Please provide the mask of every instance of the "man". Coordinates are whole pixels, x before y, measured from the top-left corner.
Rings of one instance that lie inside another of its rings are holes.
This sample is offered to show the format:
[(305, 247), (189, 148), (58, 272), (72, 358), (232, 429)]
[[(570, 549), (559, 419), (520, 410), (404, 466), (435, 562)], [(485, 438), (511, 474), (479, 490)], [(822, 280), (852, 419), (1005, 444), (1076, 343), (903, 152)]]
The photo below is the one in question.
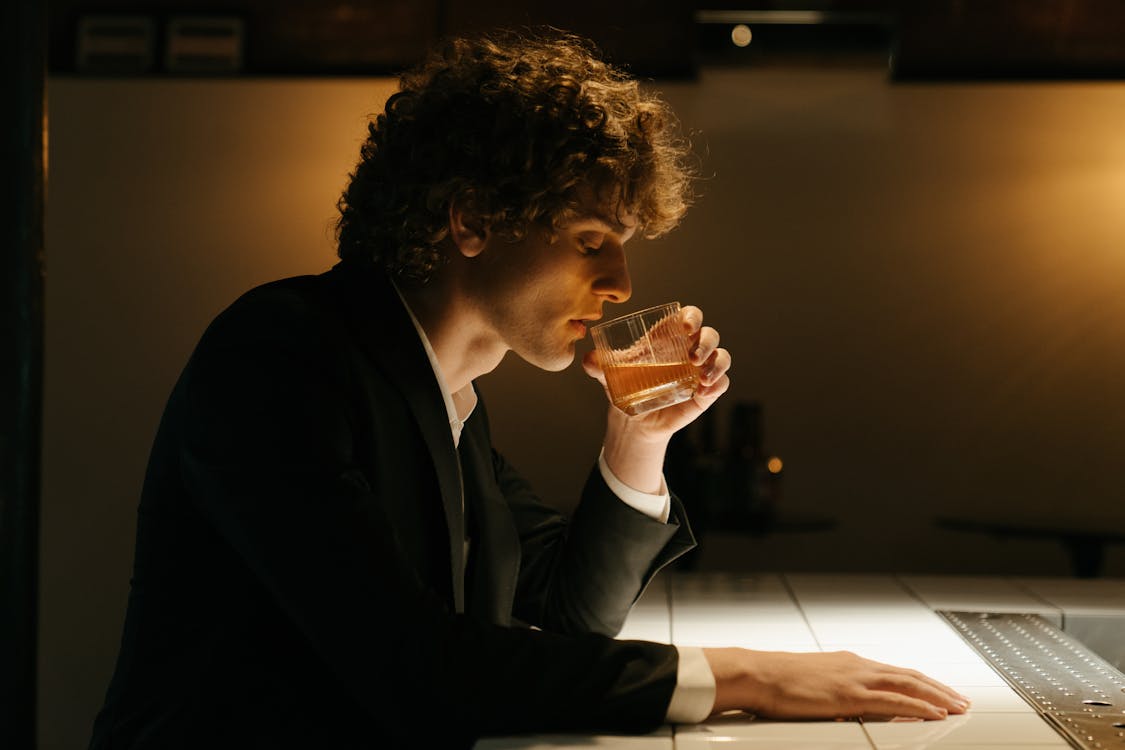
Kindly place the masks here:
[[(872, 712), (937, 718), (965, 708), (960, 696), (924, 676), (843, 654), (785, 654), (615, 641), (629, 608), (656, 571), (694, 544), (682, 507), (665, 486), (660, 469), (670, 435), (700, 415), (727, 389), (730, 357), (696, 307), (683, 314), (701, 384), (693, 400), (635, 418), (609, 407), (604, 446), (571, 519), (547, 507), (491, 445), (485, 407), (472, 384), (511, 351), (546, 371), (568, 367), (589, 323), (632, 294), (623, 248), (637, 232), (651, 237), (670, 230), (685, 212), (691, 190), (686, 151), (665, 104), (595, 57), (580, 40), (556, 34), (530, 38), (502, 35), (452, 42), (409, 73), (373, 124), (340, 207), (340, 264), (324, 274), (277, 281), (243, 295), (208, 328), (171, 395), (154, 444), (140, 505), (133, 581), (119, 662), (94, 731), (94, 748), (469, 746), (480, 735), (529, 731), (649, 731), (665, 721), (698, 721), (717, 711), (738, 707), (776, 716), (838, 716)], [(588, 354), (582, 366), (605, 385), (596, 357)]]

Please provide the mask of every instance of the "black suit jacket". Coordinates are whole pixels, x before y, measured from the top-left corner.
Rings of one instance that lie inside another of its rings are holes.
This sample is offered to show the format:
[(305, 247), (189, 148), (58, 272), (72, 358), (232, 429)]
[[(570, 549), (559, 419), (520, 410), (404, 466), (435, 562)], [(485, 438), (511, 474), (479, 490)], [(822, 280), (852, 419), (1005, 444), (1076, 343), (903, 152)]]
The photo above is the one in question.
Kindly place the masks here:
[[(104, 707), (96, 720), (91, 748), (256, 747), (329, 747), (468, 746), (481, 734), (568, 730), (649, 731), (661, 723), (674, 686), (677, 656), (670, 646), (613, 640), (630, 607), (656, 570), (695, 543), (676, 499), (669, 524), (658, 523), (620, 502), (593, 469), (574, 517), (569, 520), (539, 501), (525, 482), (492, 447), (483, 401), (468, 421), (456, 450), (439, 388), (407, 313), (385, 276), (374, 268), (342, 263), (325, 274), (283, 280), (249, 291), (216, 319), (201, 340), (170, 397), (154, 443), (139, 509), (134, 572), (121, 650)], [(467, 571), (461, 555), (466, 535), (472, 540)]]

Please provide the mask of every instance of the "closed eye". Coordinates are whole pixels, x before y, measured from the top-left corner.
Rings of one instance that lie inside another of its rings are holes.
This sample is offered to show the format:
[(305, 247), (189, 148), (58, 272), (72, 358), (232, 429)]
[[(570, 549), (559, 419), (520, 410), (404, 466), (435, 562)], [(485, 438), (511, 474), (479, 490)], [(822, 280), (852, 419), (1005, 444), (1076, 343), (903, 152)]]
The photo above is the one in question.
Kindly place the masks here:
[(583, 233), (579, 238), (579, 244), (582, 255), (587, 256), (598, 256), (601, 252), (601, 247), (604, 241), (604, 235), (600, 233)]

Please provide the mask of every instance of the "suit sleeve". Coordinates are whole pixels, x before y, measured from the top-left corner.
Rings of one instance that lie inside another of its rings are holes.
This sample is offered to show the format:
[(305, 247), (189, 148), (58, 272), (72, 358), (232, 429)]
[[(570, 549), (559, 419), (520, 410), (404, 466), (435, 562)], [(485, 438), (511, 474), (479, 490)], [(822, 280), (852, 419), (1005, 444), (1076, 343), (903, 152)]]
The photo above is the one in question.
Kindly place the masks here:
[[(461, 744), (478, 735), (532, 731), (650, 731), (662, 722), (675, 684), (677, 655), (673, 647), (643, 642), (619, 642), (599, 634), (568, 635), (492, 625), (450, 612), (439, 596), (425, 588), (406, 560), (383, 508), (352, 453), (354, 424), (345, 395), (348, 389), (329, 336), (296, 295), (276, 294), (238, 303), (209, 328), (182, 380), (181, 472), (192, 503), (237, 554), (318, 654), (380, 726), (394, 725), (409, 733), (422, 721), (438, 743)], [(617, 538), (632, 538), (634, 523), (620, 523), (594, 487), (590, 511), (575, 520), (575, 530), (609, 520)], [(573, 551), (560, 585), (572, 586), (571, 578), (607, 560), (595, 552)], [(665, 542), (645, 544), (624, 587), (634, 595), (653, 562), (640, 560)], [(584, 619), (584, 610), (578, 612), (561, 618)]]
[(494, 466), (498, 482), (512, 512), (520, 537), (522, 557), (514, 613), (518, 619), (560, 633), (596, 633), (613, 636), (620, 632), (631, 607), (657, 572), (663, 567), (696, 545), (682, 503), (673, 494), (668, 522), (663, 523), (631, 507), (614, 494), (595, 465), (587, 478), (579, 505), (570, 519), (541, 502), (528, 484), (499, 453), (494, 451)]

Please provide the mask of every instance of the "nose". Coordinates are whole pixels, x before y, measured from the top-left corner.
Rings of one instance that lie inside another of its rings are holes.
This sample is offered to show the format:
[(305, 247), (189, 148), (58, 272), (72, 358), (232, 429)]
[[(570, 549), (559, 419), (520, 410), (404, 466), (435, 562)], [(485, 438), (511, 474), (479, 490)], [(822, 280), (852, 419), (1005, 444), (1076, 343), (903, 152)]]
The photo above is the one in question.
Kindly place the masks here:
[(594, 291), (606, 301), (614, 303), (626, 302), (632, 295), (631, 280), (624, 251), (622, 247), (618, 245), (610, 251), (603, 244), (603, 252), (602, 257), (605, 261), (594, 284)]

